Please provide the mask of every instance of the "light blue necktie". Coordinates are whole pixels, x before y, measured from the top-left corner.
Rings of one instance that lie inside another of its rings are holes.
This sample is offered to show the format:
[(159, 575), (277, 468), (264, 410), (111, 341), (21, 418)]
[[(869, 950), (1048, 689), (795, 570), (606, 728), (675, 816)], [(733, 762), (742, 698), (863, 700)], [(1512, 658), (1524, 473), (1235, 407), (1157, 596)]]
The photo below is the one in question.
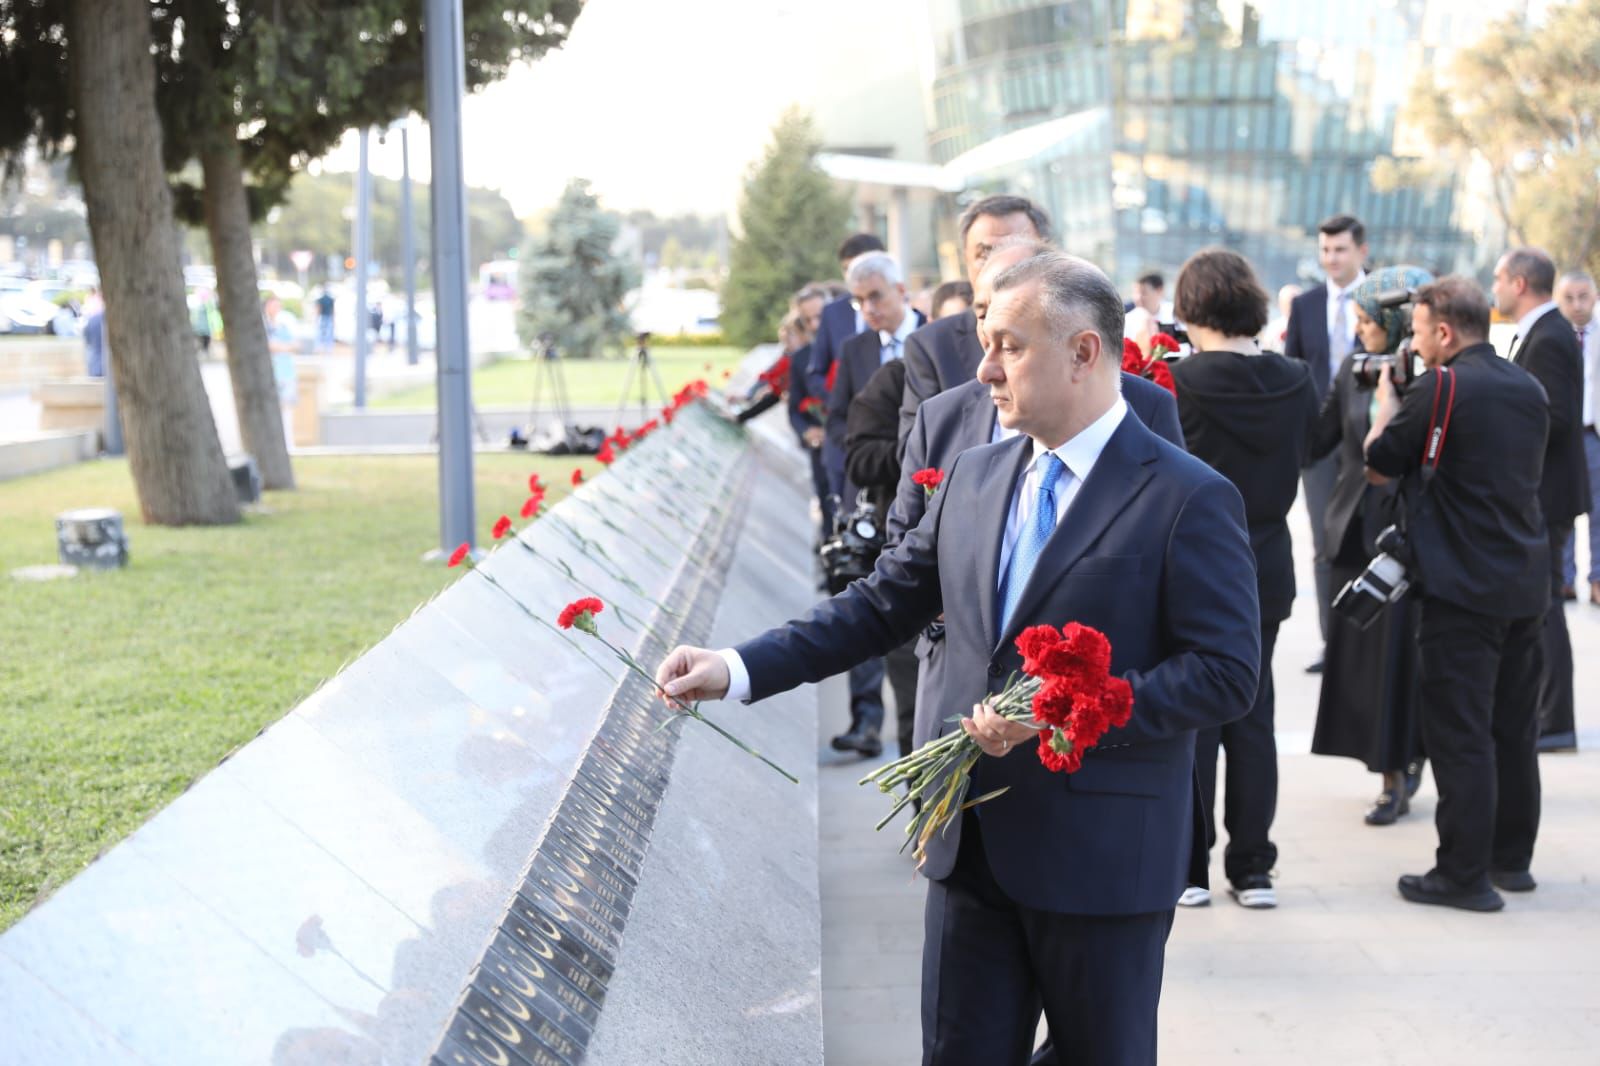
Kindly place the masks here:
[(885, 364), (890, 361), (901, 358), (903, 342), (897, 335), (882, 347), (880, 363)]
[(1027, 526), (1020, 530), (1008, 566), (1003, 589), (1003, 604), (1001, 616), (1001, 633), (1005, 632), (1035, 566), (1056, 524), (1056, 507), (1055, 484), (1068, 468), (1054, 452), (1047, 452), (1037, 461), (1043, 464), (1034, 511)]

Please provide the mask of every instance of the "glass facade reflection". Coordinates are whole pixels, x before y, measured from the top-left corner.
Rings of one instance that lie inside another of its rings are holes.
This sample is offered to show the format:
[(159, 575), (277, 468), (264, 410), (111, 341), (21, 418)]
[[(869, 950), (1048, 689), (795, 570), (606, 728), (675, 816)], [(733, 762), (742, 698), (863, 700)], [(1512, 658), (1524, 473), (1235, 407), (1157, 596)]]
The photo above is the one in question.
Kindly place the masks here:
[(1448, 0), (1349, 0), (1334, 6), (1289, 0), (1089, 0), (1045, 4), (1032, 0), (929, 0), (934, 46), (932, 157), (962, 173), (978, 192), (1017, 191), (1046, 204), (1060, 225), (1064, 247), (1101, 263), (1120, 283), (1149, 268), (1173, 271), (1194, 249), (1222, 243), (1251, 258), (1270, 287), (1315, 274), (1315, 225), (1330, 213), (1349, 212), (1366, 221), (1375, 259), (1447, 269), (1471, 268), (1478, 255), (1462, 225), (1460, 179), (1448, 176), (1429, 187), (1380, 190), (1372, 177), (1377, 159), (1411, 157), (1401, 111), (1418, 73), (1476, 37), (1511, 4), (1494, 0), (1468, 8)]

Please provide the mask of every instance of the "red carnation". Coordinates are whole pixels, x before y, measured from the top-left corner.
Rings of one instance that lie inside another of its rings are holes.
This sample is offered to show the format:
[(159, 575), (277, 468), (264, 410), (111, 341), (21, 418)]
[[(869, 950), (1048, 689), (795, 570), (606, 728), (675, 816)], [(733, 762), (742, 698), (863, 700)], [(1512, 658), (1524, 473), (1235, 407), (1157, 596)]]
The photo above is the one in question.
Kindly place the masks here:
[(530, 493), (541, 493), (544, 487), (541, 482), (540, 476), (537, 472), (529, 476), (528, 485)]
[(1098, 630), (1075, 623), (1070, 623), (1062, 629), (1062, 639), (1057, 645), (1044, 653), (1040, 658), (1043, 671), (1050, 675), (1091, 679), (1097, 684), (1109, 674), (1111, 651), (1109, 641)]
[(615, 461), (616, 455), (610, 440), (607, 440), (601, 447), (596, 455), (597, 461), (604, 465), (608, 465)]
[(542, 489), (537, 493), (530, 496), (525, 502), (520, 512), (522, 518), (535, 518), (543, 504), (544, 494)]
[(1180, 349), (1179, 343), (1171, 336), (1163, 332), (1157, 332), (1150, 338), (1151, 359), (1161, 360), (1165, 355), (1177, 353)]
[(675, 416), (676, 409), (670, 405), (665, 407), (661, 411), (660, 416), (665, 425), (671, 425)]
[(830, 395), (833, 390), (836, 382), (839, 368), (839, 360), (834, 360), (831, 364), (827, 372), (825, 379), (825, 386)]
[(1142, 375), (1146, 361), (1144, 354), (1137, 343), (1131, 339), (1124, 337), (1123, 346), (1122, 371), (1136, 375)]
[(592, 635), (597, 634), (593, 616), (604, 610), (603, 601), (595, 597), (587, 597), (569, 603), (558, 615), (558, 625), (563, 629), (577, 628)]
[(1155, 383), (1166, 389), (1175, 396), (1177, 391), (1174, 377), (1167, 363), (1158, 360), (1153, 363), (1149, 372), (1146, 376)]
[(1120, 728), (1125, 727), (1131, 718), (1133, 699), (1131, 684), (1122, 677), (1108, 677), (1100, 697), (1101, 709), (1111, 727)]
[(511, 521), (507, 515), (501, 515), (494, 524), (491, 531), (493, 538), (497, 540), (502, 539), (507, 533), (511, 531)]
[(583, 470), (580, 468), (574, 468), (571, 475), (571, 484), (576, 487), (583, 482), (584, 478)]
[(912, 476), (912, 481), (925, 489), (930, 498), (941, 484), (945, 476), (944, 471), (936, 468), (925, 468), (915, 472)]
[(1051, 625), (1041, 624), (1024, 629), (1015, 640), (1016, 646), (1023, 659), (1023, 671), (1031, 676), (1040, 677), (1045, 673), (1041, 663), (1043, 656), (1062, 641), (1061, 633)]
[(468, 558), (470, 551), (469, 543), (462, 543), (450, 555), (448, 561), (448, 566), (452, 568), (459, 565)]
[(821, 414), (823, 406), (821, 399), (813, 396), (808, 396), (801, 400), (798, 407), (801, 412), (807, 414)]

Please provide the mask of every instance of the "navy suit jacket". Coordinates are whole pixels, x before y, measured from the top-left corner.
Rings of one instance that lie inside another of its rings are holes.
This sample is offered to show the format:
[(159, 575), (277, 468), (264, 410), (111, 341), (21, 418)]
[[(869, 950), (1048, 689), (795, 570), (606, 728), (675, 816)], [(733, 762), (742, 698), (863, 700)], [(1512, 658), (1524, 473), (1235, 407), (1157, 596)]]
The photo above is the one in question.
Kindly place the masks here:
[(1328, 287), (1324, 281), (1304, 292), (1292, 300), (1284, 341), (1283, 355), (1305, 362), (1309, 368), (1319, 407), (1325, 400), (1330, 388), (1334, 368), (1330, 367), (1330, 351), (1328, 341), (1329, 324), (1327, 314)]
[(899, 417), (899, 436), (903, 453), (919, 406), (933, 397), (973, 379), (984, 354), (977, 332), (975, 312), (970, 310), (937, 320), (913, 332), (907, 340), (905, 354), (907, 376)]
[[(1254, 567), (1239, 493), (1226, 479), (1128, 416), (1121, 422), (1041, 554), (1009, 625), (999, 627), (998, 564), (1011, 497), (1033, 454), (1026, 436), (969, 450), (956, 459), (920, 524), (880, 557), (873, 574), (819, 605), (808, 616), (738, 646), (757, 699), (823, 679), (903, 644), (942, 611), (946, 612), (946, 683), (916, 708), (924, 733), (942, 732), (985, 696), (998, 693), (1020, 664), (1014, 638), (1027, 625), (1076, 621), (1101, 629), (1113, 645), (1112, 671), (1132, 683), (1135, 707), (1127, 727), (1111, 731), (1072, 776), (1047, 771), (1031, 742), (1000, 758), (981, 757), (973, 772), (972, 796), (1003, 787), (1010, 790), (979, 807), (985, 856), (1000, 889), (1024, 907), (1080, 915), (1136, 914), (1170, 910), (1187, 880), (1194, 828), (1192, 791), (1194, 731), (1242, 717), (1255, 698), (1259, 666), (1259, 626)], [(924, 873), (939, 880), (951, 874), (959, 842), (959, 820), (929, 842)]]
[(844, 342), (857, 334), (857, 313), (849, 296), (838, 299), (824, 306), (818, 328), (811, 344), (810, 366), (807, 372), (810, 394), (827, 399), (826, 377), (835, 359), (842, 349)]

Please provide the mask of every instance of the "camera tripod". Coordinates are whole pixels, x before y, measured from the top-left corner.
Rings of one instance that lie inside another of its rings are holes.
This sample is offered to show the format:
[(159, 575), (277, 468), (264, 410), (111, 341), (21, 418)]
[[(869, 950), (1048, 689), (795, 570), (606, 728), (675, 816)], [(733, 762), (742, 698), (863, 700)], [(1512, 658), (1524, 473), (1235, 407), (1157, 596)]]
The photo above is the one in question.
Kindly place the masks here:
[(649, 351), (648, 344), (651, 333), (643, 331), (638, 334), (638, 347), (623, 384), (616, 411), (618, 422), (629, 402), (634, 383), (637, 379), (639, 409), (642, 417), (650, 409), (649, 386), (653, 381), (661, 407), (667, 406), (669, 398)]
[(546, 412), (541, 403), (547, 394), (552, 405), (550, 412), (554, 416), (558, 439), (570, 441), (572, 420), (561, 357), (552, 337), (547, 334), (540, 337), (542, 349), (535, 357), (535, 376), (530, 411), (529, 438), (537, 438), (541, 415)]

